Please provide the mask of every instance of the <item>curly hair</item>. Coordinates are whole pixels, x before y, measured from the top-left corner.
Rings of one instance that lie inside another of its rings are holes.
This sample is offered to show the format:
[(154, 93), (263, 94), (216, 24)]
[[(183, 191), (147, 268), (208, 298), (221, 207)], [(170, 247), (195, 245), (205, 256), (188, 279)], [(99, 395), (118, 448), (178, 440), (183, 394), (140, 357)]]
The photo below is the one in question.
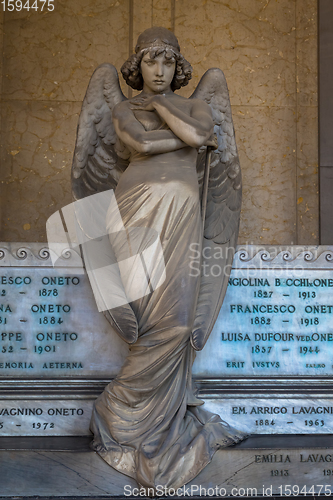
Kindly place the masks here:
[(139, 90), (143, 90), (143, 79), (140, 67), (143, 56), (149, 52), (150, 57), (153, 59), (164, 52), (167, 59), (174, 59), (176, 63), (174, 78), (171, 83), (171, 88), (173, 91), (182, 88), (180, 87), (186, 86), (192, 77), (192, 67), (188, 61), (179, 53), (174, 51), (170, 48), (157, 47), (157, 48), (152, 47), (151, 49), (144, 50), (136, 54), (131, 55), (123, 65), (121, 68), (121, 72), (127, 84), (134, 89)]

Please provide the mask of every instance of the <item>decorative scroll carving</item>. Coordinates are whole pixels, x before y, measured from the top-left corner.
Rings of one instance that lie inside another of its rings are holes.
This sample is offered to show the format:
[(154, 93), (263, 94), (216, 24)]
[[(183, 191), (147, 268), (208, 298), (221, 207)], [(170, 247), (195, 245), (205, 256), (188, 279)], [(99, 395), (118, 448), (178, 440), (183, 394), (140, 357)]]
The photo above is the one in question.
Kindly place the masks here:
[(300, 269), (306, 264), (306, 269), (313, 268), (317, 269), (324, 268), (332, 268), (327, 264), (333, 262), (333, 247), (329, 246), (311, 247), (296, 246), (287, 248), (283, 247), (270, 247), (266, 248), (262, 246), (249, 246), (245, 247), (238, 247), (235, 254), (233, 266), (235, 268), (294, 268)]
[[(0, 243), (0, 267), (18, 266), (27, 267), (43, 266), (48, 267), (52, 267), (52, 262), (49, 248), (43, 243), (28, 243), (23, 246), (19, 243)], [(64, 249), (60, 258), (60, 265), (63, 260), (63, 267), (77, 267), (82, 268), (83, 266), (79, 250), (68, 248)]]

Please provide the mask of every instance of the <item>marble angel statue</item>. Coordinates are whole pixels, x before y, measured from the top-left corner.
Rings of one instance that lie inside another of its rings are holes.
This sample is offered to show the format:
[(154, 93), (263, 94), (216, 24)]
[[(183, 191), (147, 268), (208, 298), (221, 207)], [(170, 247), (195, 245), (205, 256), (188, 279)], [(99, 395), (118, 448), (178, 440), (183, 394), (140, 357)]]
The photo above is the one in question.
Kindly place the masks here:
[[(120, 267), (116, 277), (119, 293), (128, 298), (120, 305), (104, 313), (115, 330), (130, 345), (129, 354), (120, 372), (95, 402), (91, 424), (94, 436), (93, 447), (106, 462), (117, 470), (133, 478), (143, 487), (179, 487), (190, 481), (211, 461), (215, 451), (244, 439), (245, 435), (231, 427), (218, 416), (204, 410), (203, 403), (192, 393), (191, 370), (195, 351), (202, 349), (212, 329), (223, 301), (228, 279), (227, 271), (217, 278), (206, 271), (205, 275), (191, 272), (190, 264), (193, 247), (207, 257), (211, 248), (222, 248), (218, 262), (222, 269), (230, 268), (237, 239), (241, 201), (241, 177), (226, 81), (221, 70), (212, 68), (206, 72), (190, 98), (181, 97), (174, 92), (189, 82), (193, 69), (181, 54), (177, 38), (165, 28), (150, 28), (139, 36), (134, 54), (124, 64), (121, 70), (127, 84), (141, 93), (128, 100), (121, 91), (116, 70), (111, 64), (103, 64), (96, 69), (90, 81), (80, 115), (72, 173), (73, 193), (76, 200), (108, 190), (113, 190), (126, 234), (133, 229), (136, 253), (149, 246), (151, 231), (158, 233), (163, 253), (165, 274), (163, 283), (136, 300), (130, 300), (132, 282)], [(122, 258), (125, 244), (113, 225), (111, 209), (105, 221), (110, 250), (119, 262)], [(203, 186), (207, 146), (212, 149), (208, 187)], [(203, 225), (202, 210), (205, 214)]]

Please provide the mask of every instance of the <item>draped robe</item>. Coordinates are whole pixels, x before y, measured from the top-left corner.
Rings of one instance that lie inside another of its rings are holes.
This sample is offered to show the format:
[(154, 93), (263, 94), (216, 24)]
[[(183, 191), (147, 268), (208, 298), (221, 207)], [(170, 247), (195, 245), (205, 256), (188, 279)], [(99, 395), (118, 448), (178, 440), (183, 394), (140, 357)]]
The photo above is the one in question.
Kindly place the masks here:
[[(93, 447), (107, 463), (122, 473), (135, 478), (140, 485), (154, 488), (158, 486), (177, 488), (192, 480), (211, 460), (216, 450), (235, 443), (244, 438), (244, 434), (232, 428), (217, 415), (212, 414), (201, 407), (203, 403), (193, 395), (191, 387), (191, 371), (194, 355), (190, 342), (200, 285), (200, 276), (191, 271), (191, 255), (202, 248), (203, 232), (198, 181), (196, 168), (197, 150), (187, 147), (176, 152), (147, 156), (133, 152), (130, 164), (122, 176), (115, 192), (117, 202), (124, 227), (128, 231), (135, 228), (142, 228), (135, 235), (135, 251), (139, 253), (150, 246), (152, 232), (157, 232), (162, 246), (165, 270), (165, 279), (162, 284), (139, 299), (132, 301), (131, 305), (138, 322), (138, 340), (130, 346), (130, 352), (120, 372), (95, 402), (91, 424), (91, 429), (94, 434)], [(122, 255), (124, 240), (111, 235), (110, 240), (117, 259)], [(124, 288), (127, 295), (131, 297), (131, 283), (124, 277)], [(109, 232), (112, 233), (112, 214), (109, 214)]]

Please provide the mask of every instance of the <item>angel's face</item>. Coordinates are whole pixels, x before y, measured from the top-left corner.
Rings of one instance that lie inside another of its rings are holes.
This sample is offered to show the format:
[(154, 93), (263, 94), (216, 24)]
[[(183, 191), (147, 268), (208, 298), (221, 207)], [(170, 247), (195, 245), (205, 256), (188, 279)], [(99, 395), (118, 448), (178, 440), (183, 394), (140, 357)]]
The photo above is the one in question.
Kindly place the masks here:
[(141, 63), (141, 71), (144, 83), (143, 90), (149, 93), (163, 93), (171, 90), (171, 83), (174, 76), (176, 63), (174, 58), (166, 58), (165, 54), (164, 52), (153, 58), (148, 53), (143, 56)]

